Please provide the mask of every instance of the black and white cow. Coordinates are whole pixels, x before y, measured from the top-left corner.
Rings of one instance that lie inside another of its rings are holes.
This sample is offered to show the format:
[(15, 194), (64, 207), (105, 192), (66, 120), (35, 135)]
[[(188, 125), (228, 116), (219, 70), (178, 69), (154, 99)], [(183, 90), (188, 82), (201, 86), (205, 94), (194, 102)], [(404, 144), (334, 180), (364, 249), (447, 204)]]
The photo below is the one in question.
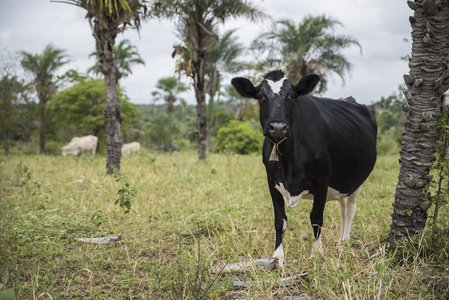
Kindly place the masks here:
[(352, 97), (337, 100), (312, 96), (308, 95), (319, 82), (320, 76), (313, 74), (304, 76), (295, 87), (280, 70), (267, 73), (259, 86), (254, 86), (250, 80), (241, 77), (233, 78), (231, 83), (242, 96), (258, 99), (260, 104), (260, 120), (265, 138), (263, 146), (263, 162), (266, 168), (268, 184), (274, 207), (276, 236), (274, 258), (278, 258), (279, 264), (283, 268), (284, 258), (282, 237), (287, 227), (287, 217), (285, 211), (284, 200), (288, 207), (295, 207), (302, 198), (313, 199), (313, 206), (310, 215), (310, 220), (313, 228), (315, 240), (312, 253), (322, 250), (320, 234), (323, 223), (323, 214), (326, 200), (338, 200), (340, 205), (341, 225), (340, 240), (349, 240), (352, 219), (355, 213), (357, 196), (361, 186), (373, 169), (376, 159), (376, 146), (377, 126), (373, 115), (367, 107), (357, 103)]

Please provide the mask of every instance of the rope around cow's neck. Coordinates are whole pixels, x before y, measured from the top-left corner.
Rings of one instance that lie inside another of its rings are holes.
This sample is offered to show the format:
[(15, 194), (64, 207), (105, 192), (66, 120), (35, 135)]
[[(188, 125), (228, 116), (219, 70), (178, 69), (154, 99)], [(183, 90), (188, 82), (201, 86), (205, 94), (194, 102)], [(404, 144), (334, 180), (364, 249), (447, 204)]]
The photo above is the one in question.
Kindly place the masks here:
[(272, 150), (269, 160), (270, 161), (279, 161), (279, 157), (278, 152), (281, 156), (282, 155), (279, 150), (279, 148), (278, 148), (281, 143), (287, 139), (287, 137), (285, 137), (280, 140), (276, 142), (275, 142), (270, 139), (270, 141), (274, 144)]

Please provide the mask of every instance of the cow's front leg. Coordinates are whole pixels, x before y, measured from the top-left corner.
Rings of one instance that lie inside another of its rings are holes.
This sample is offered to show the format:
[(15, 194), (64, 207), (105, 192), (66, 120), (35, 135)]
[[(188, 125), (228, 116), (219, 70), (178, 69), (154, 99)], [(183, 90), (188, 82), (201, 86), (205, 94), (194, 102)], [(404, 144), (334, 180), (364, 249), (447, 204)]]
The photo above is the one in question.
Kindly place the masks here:
[(318, 188), (318, 185), (314, 190), (314, 198), (312, 210), (310, 214), (310, 219), (314, 234), (315, 240), (314, 245), (313, 243), (312, 249), (311, 256), (314, 257), (316, 252), (322, 253), (323, 248), (321, 241), (321, 230), (323, 223), (324, 208), (325, 208), (327, 193), (327, 185), (321, 184)]
[(273, 255), (273, 258), (277, 259), (280, 267), (283, 268), (284, 266), (284, 259), (283, 242), (282, 244), (283, 239), (283, 235), (287, 227), (287, 217), (285, 211), (284, 201), (281, 194), (276, 190), (272, 184), (269, 184), (270, 191), (273, 203), (274, 209), (274, 224), (276, 236), (275, 245), (275, 251)]

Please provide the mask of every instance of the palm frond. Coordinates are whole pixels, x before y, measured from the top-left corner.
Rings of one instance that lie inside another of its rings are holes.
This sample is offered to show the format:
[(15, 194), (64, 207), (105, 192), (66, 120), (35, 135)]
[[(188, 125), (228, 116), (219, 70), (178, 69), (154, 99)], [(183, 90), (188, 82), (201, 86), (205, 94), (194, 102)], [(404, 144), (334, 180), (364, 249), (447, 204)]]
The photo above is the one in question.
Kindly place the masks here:
[(53, 2), (68, 4), (77, 6), (86, 10), (87, 11), (86, 18), (90, 20), (92, 28), (94, 22), (103, 28), (107, 28), (111, 25), (118, 31), (117, 33), (124, 31), (126, 26), (131, 26), (139, 30), (141, 25), (141, 21), (147, 16), (147, 5), (145, 0), (50, 0)]
[(335, 28), (343, 26), (341, 22), (334, 18), (322, 15), (320, 16), (306, 16), (301, 22), (297, 23), (290, 19), (283, 19), (278, 21), (273, 29), (260, 35), (252, 44), (251, 49), (260, 53), (263, 58), (263, 63), (273, 63), (279, 68), (286, 70), (289, 78), (295, 81), (307, 74), (313, 72), (319, 73), (323, 79), (320, 88), (325, 91), (327, 80), (325, 79), (333, 73), (337, 74), (342, 80), (344, 85), (345, 76), (351, 71), (351, 65), (343, 55), (342, 50), (354, 46), (361, 47), (358, 41), (350, 36), (334, 34)]

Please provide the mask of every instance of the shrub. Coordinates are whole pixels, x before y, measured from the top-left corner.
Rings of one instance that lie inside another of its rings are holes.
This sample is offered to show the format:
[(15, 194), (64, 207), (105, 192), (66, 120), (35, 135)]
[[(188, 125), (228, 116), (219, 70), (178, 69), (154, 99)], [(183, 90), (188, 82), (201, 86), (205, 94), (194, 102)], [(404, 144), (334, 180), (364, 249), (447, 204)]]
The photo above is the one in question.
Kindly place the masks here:
[(378, 154), (383, 155), (398, 153), (400, 148), (401, 137), (402, 135), (403, 129), (398, 127), (392, 127), (382, 134), (378, 135), (377, 144), (377, 148)]
[(62, 151), (63, 143), (61, 143), (54, 141), (47, 141), (46, 144), (46, 154), (56, 156), (61, 155)]
[(226, 148), (235, 153), (242, 154), (247, 154), (255, 152), (260, 152), (263, 140), (263, 136), (260, 131), (256, 130), (248, 122), (244, 122), (233, 120), (231, 120), (228, 125), (220, 128), (215, 139), (215, 152), (223, 152)]

